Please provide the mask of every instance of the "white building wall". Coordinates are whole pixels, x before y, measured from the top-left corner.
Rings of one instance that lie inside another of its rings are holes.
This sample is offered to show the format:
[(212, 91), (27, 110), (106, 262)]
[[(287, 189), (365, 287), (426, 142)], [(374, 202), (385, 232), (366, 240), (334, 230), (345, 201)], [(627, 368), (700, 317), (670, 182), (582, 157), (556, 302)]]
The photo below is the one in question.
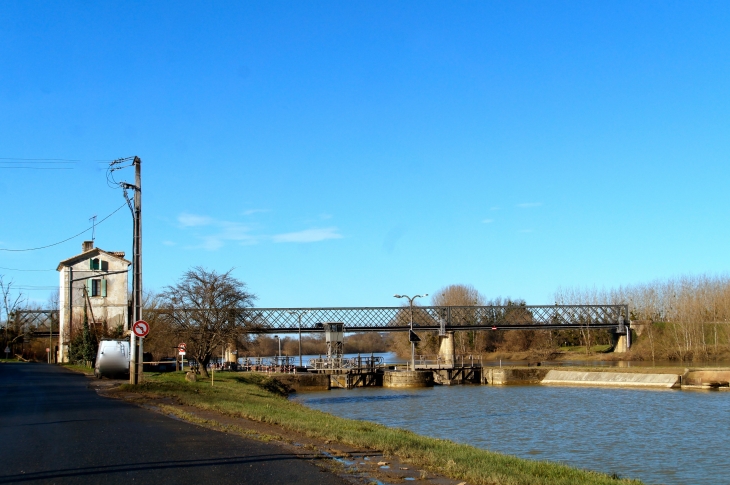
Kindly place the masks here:
[[(69, 266), (63, 266), (59, 272), (59, 286), (60, 290), (59, 307), (59, 318), (60, 322), (58, 362), (68, 362), (68, 345), (73, 336), (82, 329), (84, 304), (86, 297), (87, 280), (106, 280), (106, 296), (93, 296), (90, 292), (87, 307), (87, 313), (90, 325), (96, 322), (100, 331), (102, 324), (108, 330), (112, 330), (120, 324), (128, 331), (127, 311), (128, 289), (128, 271), (129, 263), (125, 260), (104, 252), (91, 251), (89, 257), (79, 260), (71, 265), (72, 271), (69, 271)], [(93, 257), (108, 263), (108, 268), (104, 270), (90, 270), (90, 261)], [(69, 282), (71, 275), (74, 280), (71, 293), (71, 318), (69, 322)], [(123, 273), (109, 274), (119, 271)]]

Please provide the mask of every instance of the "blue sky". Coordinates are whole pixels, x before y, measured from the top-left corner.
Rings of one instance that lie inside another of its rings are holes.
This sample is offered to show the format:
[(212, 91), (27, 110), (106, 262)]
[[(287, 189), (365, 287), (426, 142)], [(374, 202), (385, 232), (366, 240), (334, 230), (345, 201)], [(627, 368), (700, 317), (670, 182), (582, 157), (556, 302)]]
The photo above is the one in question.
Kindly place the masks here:
[[(104, 161), (137, 154), (143, 161), (144, 284), (159, 291), (193, 265), (233, 272), (259, 296), (258, 306), (380, 306), (401, 304), (392, 294), (432, 293), (451, 283), (473, 284), (485, 297), (523, 298), (532, 304), (550, 303), (558, 286), (614, 287), (684, 274), (727, 272), (730, 88), (730, 5), (726, 2), (139, 2), (4, 2), (0, 6), (0, 183), (4, 202), (0, 217), (0, 273), (14, 280), (32, 299), (43, 301), (58, 282), (57, 263), (79, 252), (84, 235), (45, 250), (15, 252), (3, 250), (33, 248), (63, 240), (90, 226), (90, 216), (106, 217), (124, 203), (120, 190), (107, 187)], [(103, 249), (131, 251), (131, 216), (125, 207), (96, 228), (96, 244)], [(23, 164), (20, 159), (65, 159), (79, 162)], [(132, 168), (117, 172), (118, 180), (134, 180)]]

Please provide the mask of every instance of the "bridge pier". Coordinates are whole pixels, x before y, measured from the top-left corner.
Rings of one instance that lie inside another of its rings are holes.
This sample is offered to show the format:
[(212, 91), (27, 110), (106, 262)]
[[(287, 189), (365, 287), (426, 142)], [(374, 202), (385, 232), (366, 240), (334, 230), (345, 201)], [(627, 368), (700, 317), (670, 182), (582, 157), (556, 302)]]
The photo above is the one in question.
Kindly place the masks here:
[(438, 354), (439, 360), (448, 366), (453, 366), (454, 364), (455, 345), (454, 344), (454, 331), (449, 331), (444, 334), (439, 336), (439, 350)]
[(626, 353), (630, 348), (629, 332), (632, 331), (627, 327), (626, 333), (621, 333), (615, 332), (611, 333), (613, 346), (614, 348), (613, 353)]
[(432, 387), (434, 384), (434, 375), (432, 370), (418, 370), (412, 371), (385, 371), (382, 386), (388, 388), (409, 388)]

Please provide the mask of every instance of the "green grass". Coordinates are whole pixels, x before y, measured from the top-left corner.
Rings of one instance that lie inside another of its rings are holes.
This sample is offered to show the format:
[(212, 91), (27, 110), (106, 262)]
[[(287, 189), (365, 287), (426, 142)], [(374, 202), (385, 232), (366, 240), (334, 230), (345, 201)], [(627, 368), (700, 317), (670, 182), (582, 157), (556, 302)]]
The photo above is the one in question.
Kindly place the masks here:
[(70, 370), (88, 375), (93, 375), (94, 371), (95, 370), (91, 367), (75, 364), (64, 363), (59, 365)]
[(421, 436), (406, 430), (387, 427), (370, 422), (346, 419), (308, 408), (283, 396), (284, 389), (275, 379), (257, 374), (216, 374), (214, 387), (208, 379), (190, 383), (185, 381), (183, 372), (163, 374), (145, 374), (145, 384), (137, 386), (124, 385), (120, 390), (153, 397), (167, 396), (176, 398), (178, 402), (203, 409), (277, 425), (319, 440), (331, 440), (354, 446), (381, 451), (387, 456), (396, 456), (416, 466), (476, 485), (544, 485), (642, 483), (637, 481), (616, 479), (604, 474), (572, 468), (561, 464), (521, 459), (513, 456), (504, 455), (449, 441)]

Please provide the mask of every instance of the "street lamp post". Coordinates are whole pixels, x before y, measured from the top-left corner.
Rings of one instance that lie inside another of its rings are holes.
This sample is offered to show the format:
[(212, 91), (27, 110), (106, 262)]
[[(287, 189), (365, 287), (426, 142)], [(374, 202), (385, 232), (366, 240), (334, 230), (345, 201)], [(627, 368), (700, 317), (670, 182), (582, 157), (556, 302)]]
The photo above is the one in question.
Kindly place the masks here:
[(410, 311), (409, 339), (411, 344), (411, 370), (415, 370), (415, 342), (411, 340), (411, 335), (413, 331), (413, 302), (416, 298), (429, 296), (427, 293), (422, 295), (417, 295), (410, 297), (406, 295), (402, 295), (396, 294), (393, 296), (396, 298), (404, 298), (408, 299), (409, 303)]
[(280, 336), (277, 335), (276, 337), (278, 341), (278, 353), (277, 364), (279, 364), (281, 360), (281, 340)]
[(297, 311), (289, 311), (288, 313), (292, 315), (297, 315), (298, 319), (299, 342), (299, 367), (303, 367), (302, 358), (302, 349), (301, 344), (302, 340), (301, 331), (301, 320), (302, 314), (309, 313), (311, 310), (301, 310)]

